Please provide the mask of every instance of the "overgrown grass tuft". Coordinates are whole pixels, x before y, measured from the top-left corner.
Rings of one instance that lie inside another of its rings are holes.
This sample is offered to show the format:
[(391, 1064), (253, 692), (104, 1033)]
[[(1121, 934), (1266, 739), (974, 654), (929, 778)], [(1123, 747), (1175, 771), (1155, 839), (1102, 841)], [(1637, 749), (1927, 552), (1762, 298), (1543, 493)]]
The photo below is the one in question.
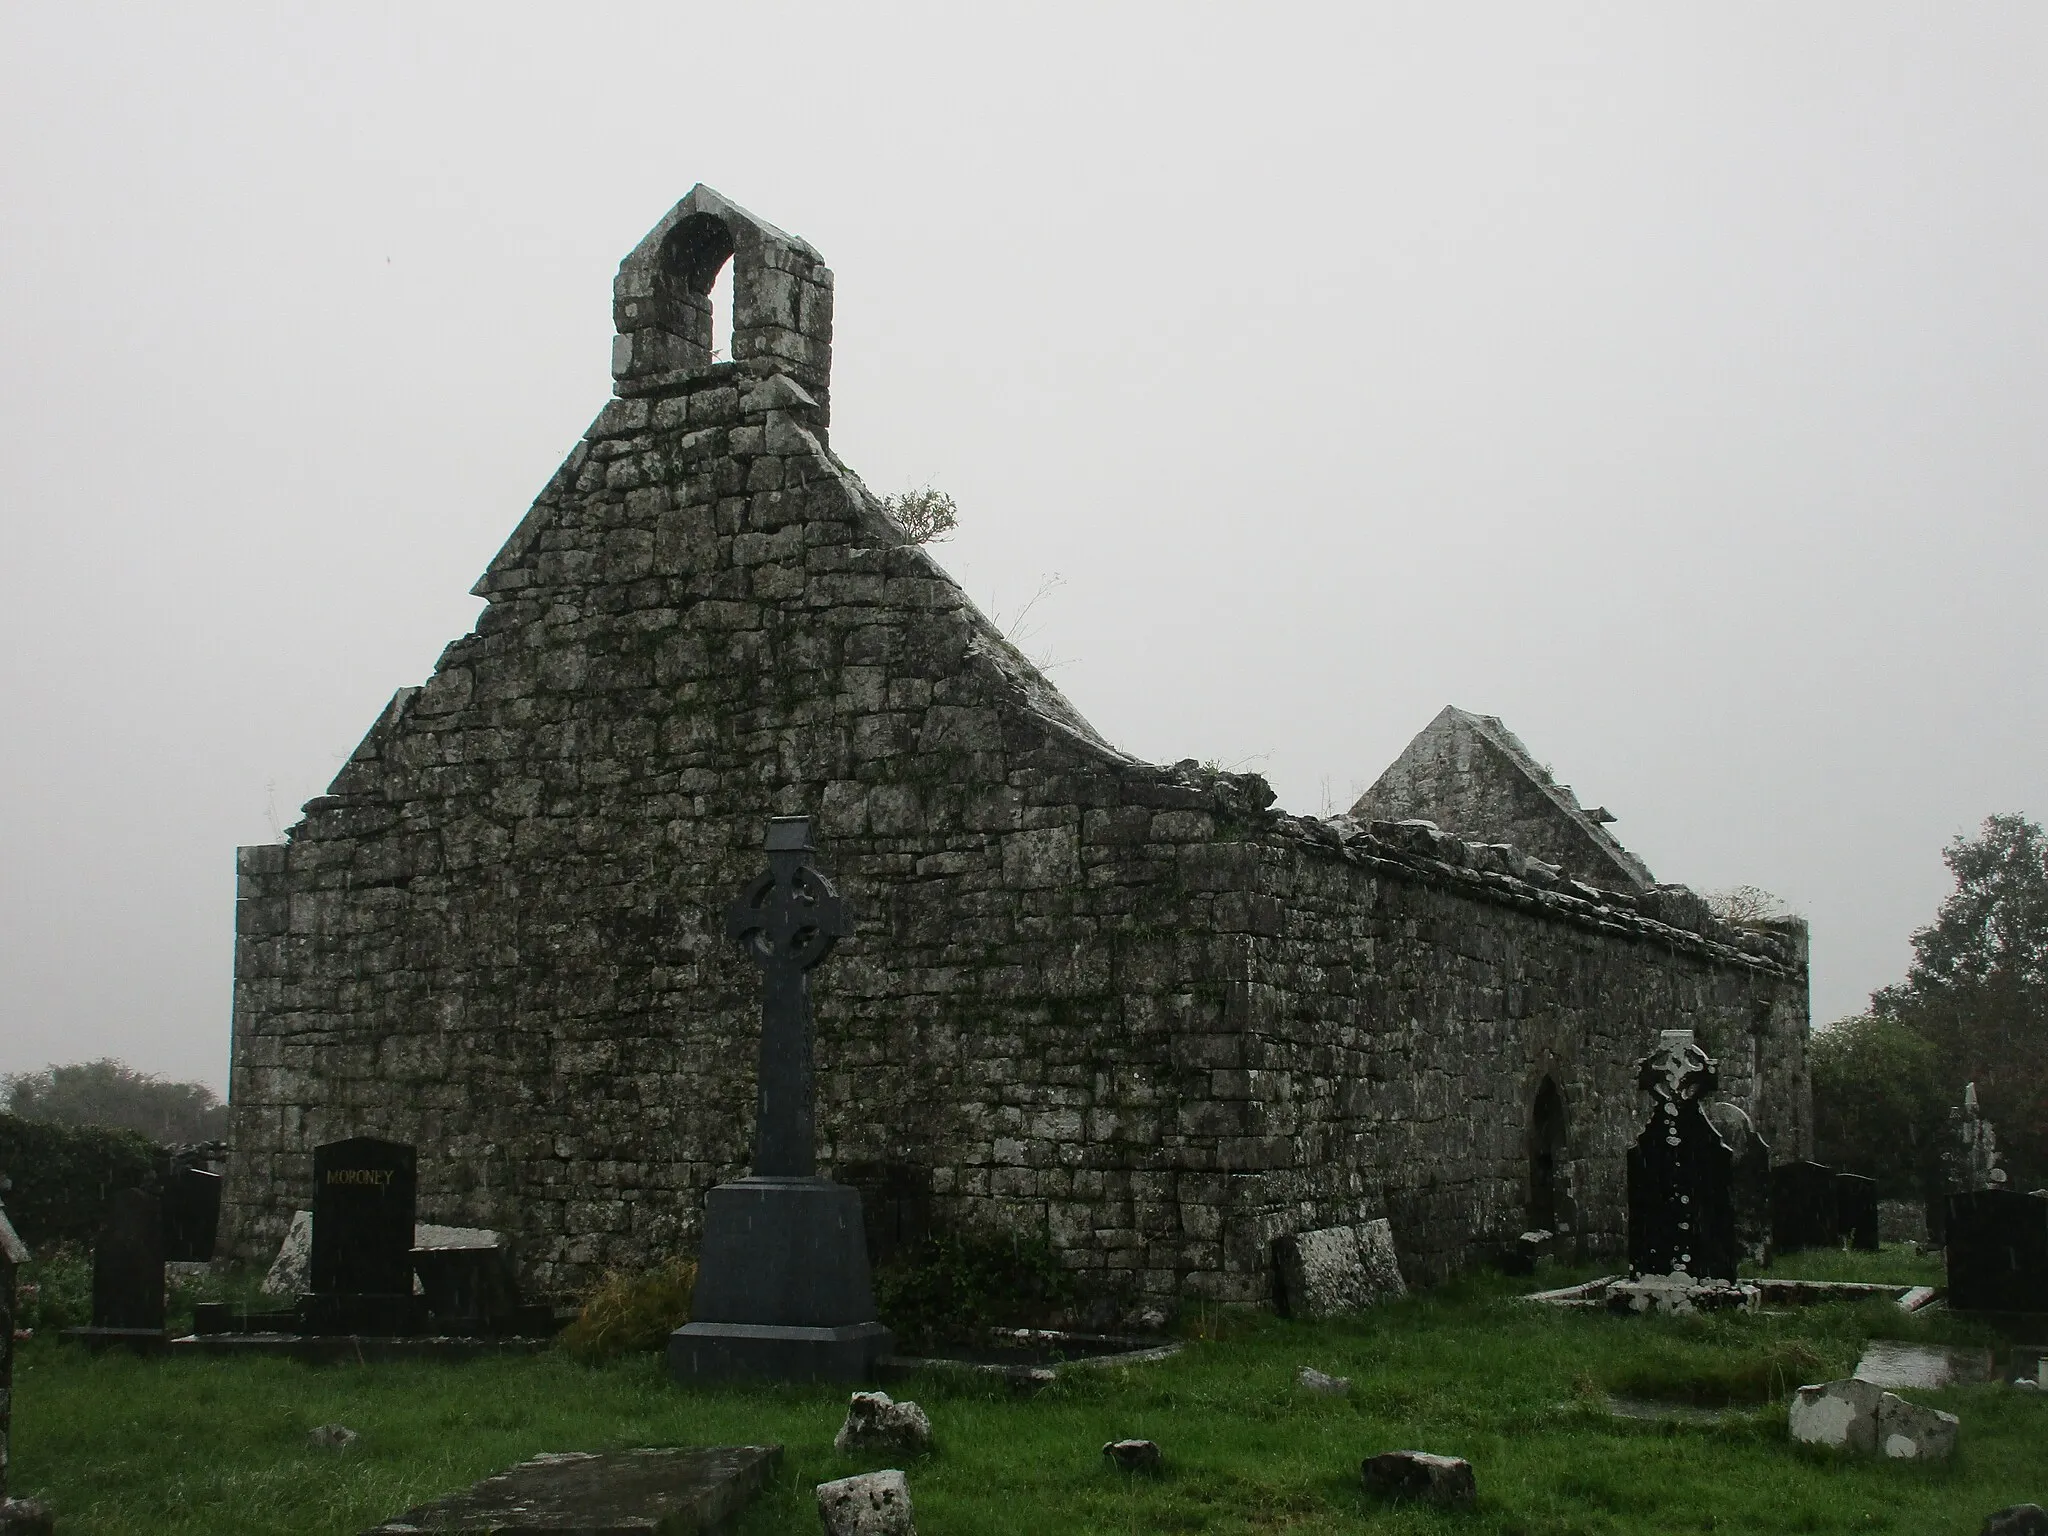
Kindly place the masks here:
[(633, 1274), (607, 1273), (587, 1298), (578, 1315), (559, 1338), (560, 1345), (571, 1357), (590, 1362), (661, 1350), (674, 1330), (688, 1322), (698, 1265), (693, 1261), (676, 1257), (649, 1271)]

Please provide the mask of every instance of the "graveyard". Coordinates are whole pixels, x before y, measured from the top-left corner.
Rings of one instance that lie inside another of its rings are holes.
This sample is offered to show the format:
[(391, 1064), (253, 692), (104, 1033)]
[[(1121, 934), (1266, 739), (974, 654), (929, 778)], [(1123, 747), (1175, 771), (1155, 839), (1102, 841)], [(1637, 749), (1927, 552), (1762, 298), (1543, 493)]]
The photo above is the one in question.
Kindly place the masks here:
[[(812, 247), (699, 185), (620, 264), (610, 400), (474, 589), (487, 607), (420, 688), (403, 688), (283, 840), (239, 850), (231, 1137), (153, 1151), (58, 1200), (21, 1164), (40, 1253), (0, 1220), (0, 1534), (815, 1531), (841, 1536), (1059, 1531), (1911, 1532), (2043, 1531), (2048, 1490), (2048, 1191), (2012, 1189), (1971, 1084), (1925, 1209), (1887, 1214), (1875, 1176), (1815, 1160), (1805, 922), (1721, 916), (1687, 886), (1658, 881), (1499, 719), (1447, 707), (1346, 814), (1288, 816), (1258, 774), (1142, 762), (1107, 744), (829, 448), (833, 275)], [(733, 356), (711, 349), (710, 284), (733, 265)], [(643, 1296), (630, 1341), (595, 1348), (605, 1296)]]

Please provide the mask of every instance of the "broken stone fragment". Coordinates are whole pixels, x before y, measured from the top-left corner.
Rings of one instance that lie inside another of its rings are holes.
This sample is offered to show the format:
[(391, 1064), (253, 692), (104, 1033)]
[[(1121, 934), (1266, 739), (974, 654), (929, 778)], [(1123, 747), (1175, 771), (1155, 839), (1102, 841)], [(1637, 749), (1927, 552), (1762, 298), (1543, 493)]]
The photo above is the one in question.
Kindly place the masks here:
[(1389, 1500), (1419, 1500), (1444, 1507), (1469, 1508), (1476, 1500), (1476, 1482), (1472, 1466), (1464, 1459), (1417, 1451), (1393, 1451), (1368, 1458), (1361, 1464), (1361, 1483), (1366, 1492)]
[(1987, 1516), (1981, 1528), (1980, 1536), (2048, 1536), (2048, 1512), (2039, 1505), (2031, 1503), (2006, 1507)]
[(1125, 1472), (1156, 1471), (1161, 1463), (1161, 1451), (1155, 1442), (1143, 1439), (1126, 1439), (1106, 1443), (1101, 1453)]
[(1879, 1402), (1876, 1419), (1876, 1438), (1883, 1455), (1889, 1459), (1946, 1460), (1955, 1450), (1959, 1420), (1952, 1414), (1910, 1403), (1890, 1392), (1885, 1392)]
[(1292, 1317), (1315, 1319), (1355, 1311), (1406, 1295), (1406, 1290), (1388, 1221), (1383, 1218), (1355, 1225), (1311, 1230), (1276, 1239), (1274, 1247), (1285, 1306)]
[(833, 1442), (840, 1454), (880, 1453), (913, 1456), (930, 1451), (933, 1437), (928, 1416), (916, 1402), (896, 1402), (883, 1392), (856, 1392), (851, 1396), (846, 1417)]
[(1790, 1406), (1788, 1420), (1790, 1436), (1796, 1442), (1868, 1454), (1876, 1450), (1876, 1417), (1879, 1399), (1886, 1394), (1881, 1386), (1853, 1378), (1799, 1387)]
[(1350, 1393), (1352, 1384), (1349, 1378), (1330, 1375), (1308, 1366), (1299, 1368), (1296, 1379), (1299, 1386), (1314, 1394), (1330, 1396), (1341, 1396)]
[(317, 1427), (308, 1434), (308, 1444), (317, 1448), (345, 1448), (357, 1442), (360, 1437), (357, 1432), (339, 1423), (329, 1423)]
[(889, 1469), (816, 1484), (815, 1492), (826, 1536), (915, 1536), (914, 1518), (905, 1475), (901, 1470)]

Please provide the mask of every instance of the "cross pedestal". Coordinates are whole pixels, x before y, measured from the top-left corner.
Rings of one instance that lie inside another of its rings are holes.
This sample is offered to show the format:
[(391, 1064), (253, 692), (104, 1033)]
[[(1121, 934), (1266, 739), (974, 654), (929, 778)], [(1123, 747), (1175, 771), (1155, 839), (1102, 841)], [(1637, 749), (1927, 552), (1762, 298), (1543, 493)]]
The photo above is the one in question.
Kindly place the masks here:
[(691, 1323), (672, 1333), (667, 1354), (672, 1377), (688, 1383), (750, 1376), (789, 1380), (864, 1380), (893, 1345), (891, 1333), (877, 1322), (859, 1193), (815, 1175), (813, 1038), (807, 975), (851, 929), (851, 917), (825, 877), (812, 867), (808, 817), (771, 819), (766, 843), (770, 866), (728, 911), (727, 931), (765, 971), (753, 1175), (709, 1191)]

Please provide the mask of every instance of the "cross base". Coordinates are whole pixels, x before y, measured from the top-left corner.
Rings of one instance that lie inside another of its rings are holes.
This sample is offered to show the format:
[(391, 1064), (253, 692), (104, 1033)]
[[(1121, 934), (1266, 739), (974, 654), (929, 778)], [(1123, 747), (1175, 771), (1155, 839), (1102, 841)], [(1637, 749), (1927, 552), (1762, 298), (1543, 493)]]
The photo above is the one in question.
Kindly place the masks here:
[(709, 1192), (691, 1323), (670, 1336), (670, 1374), (679, 1381), (719, 1380), (745, 1376), (792, 1380), (862, 1380), (872, 1376), (875, 1363), (891, 1352), (893, 1337), (876, 1319), (859, 1192), (820, 1178), (753, 1177), (718, 1186)]

